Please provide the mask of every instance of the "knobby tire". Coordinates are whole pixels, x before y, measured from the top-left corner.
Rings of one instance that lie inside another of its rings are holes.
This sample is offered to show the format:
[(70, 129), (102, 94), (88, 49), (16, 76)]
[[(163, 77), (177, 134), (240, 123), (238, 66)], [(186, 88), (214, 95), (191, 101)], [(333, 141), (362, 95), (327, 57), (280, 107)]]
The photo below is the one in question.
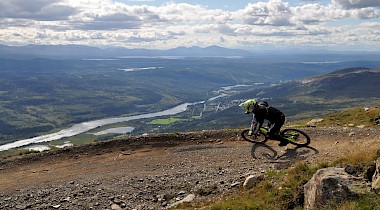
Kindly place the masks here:
[(245, 140), (252, 143), (265, 143), (268, 139), (260, 130), (257, 135), (248, 135), (248, 133), (250, 130), (251, 129), (246, 129), (241, 132), (241, 137)]
[(309, 136), (304, 132), (300, 130), (292, 128), (288, 128), (281, 131), (281, 135), (284, 139), (285, 138), (292, 136), (295, 136), (294, 141), (290, 141), (288, 142), (299, 147), (309, 146), (307, 145), (309, 145), (311, 141)]

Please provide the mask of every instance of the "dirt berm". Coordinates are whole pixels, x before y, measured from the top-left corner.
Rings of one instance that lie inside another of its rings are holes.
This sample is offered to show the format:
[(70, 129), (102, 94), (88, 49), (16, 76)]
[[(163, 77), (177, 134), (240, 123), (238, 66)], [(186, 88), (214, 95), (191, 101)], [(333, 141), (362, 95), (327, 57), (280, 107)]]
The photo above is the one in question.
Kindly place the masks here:
[(189, 205), (204, 204), (214, 199), (218, 199), (225, 195), (232, 194), (239, 189), (247, 176), (254, 173), (264, 173), (268, 170), (274, 170), (286, 168), (298, 161), (306, 161), (312, 164), (322, 161), (331, 161), (350, 153), (371, 148), (380, 148), (380, 128), (324, 128), (303, 128), (311, 136), (312, 142), (309, 148), (279, 147), (278, 142), (270, 141), (265, 145), (253, 144), (242, 140), (239, 136), (240, 130), (201, 131), (203, 132), (162, 134), (133, 137), (107, 142), (102, 142), (4, 159), (0, 163), (0, 209), (159, 209), (166, 208), (189, 195), (196, 195)]

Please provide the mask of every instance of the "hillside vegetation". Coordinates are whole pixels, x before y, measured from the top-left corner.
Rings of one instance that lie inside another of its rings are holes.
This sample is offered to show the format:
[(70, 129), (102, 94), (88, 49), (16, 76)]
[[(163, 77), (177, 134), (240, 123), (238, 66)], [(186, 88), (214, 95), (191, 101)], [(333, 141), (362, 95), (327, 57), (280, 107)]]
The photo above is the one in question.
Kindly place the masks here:
[(264, 89), (259, 92), (259, 95), (266, 97), (289, 97), (293, 99), (302, 99), (302, 97), (330, 100), (356, 99), (360, 98), (362, 99), (375, 97), (376, 99), (380, 94), (380, 85), (378, 81), (380, 80), (380, 69), (378, 68), (371, 69), (365, 68), (348, 68), (324, 74), (292, 81), (273, 87)]
[[(379, 118), (380, 120), (380, 107), (359, 107), (355, 108), (349, 108), (342, 111), (320, 116), (316, 119), (315, 125), (322, 126), (343, 126), (358, 127), (356, 126), (363, 127), (379, 127), (380, 123)], [(304, 120), (297, 122), (292, 123), (294, 124), (302, 124), (307, 125), (312, 120), (308, 119), (309, 120)]]

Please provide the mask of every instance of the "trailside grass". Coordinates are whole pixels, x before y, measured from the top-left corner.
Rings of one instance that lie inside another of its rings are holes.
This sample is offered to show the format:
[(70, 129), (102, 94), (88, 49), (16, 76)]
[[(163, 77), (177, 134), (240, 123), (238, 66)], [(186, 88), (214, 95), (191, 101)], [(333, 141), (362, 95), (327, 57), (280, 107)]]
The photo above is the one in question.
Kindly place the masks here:
[[(366, 108), (362, 107), (354, 107), (356, 108), (351, 108), (341, 111), (325, 115), (324, 115), (317, 117), (323, 119), (322, 121), (318, 123), (318, 126), (361, 126), (368, 127), (379, 126), (374, 122), (374, 118), (379, 117), (380, 117), (380, 107), (370, 107)], [(303, 120), (295, 122), (298, 124), (307, 124), (307, 122), (311, 120), (309, 119), (305, 120)]]
[[(311, 178), (317, 170), (328, 167), (340, 166), (349, 164), (363, 169), (367, 166), (373, 163), (380, 154), (380, 150), (373, 149), (370, 151), (359, 151), (348, 156), (340, 158), (331, 163), (324, 162), (312, 167), (308, 163), (300, 162), (291, 168), (279, 171), (270, 171), (266, 172), (265, 179), (257, 184), (253, 189), (249, 190), (241, 189), (236, 195), (224, 198), (209, 205), (208, 209), (216, 210), (235, 209), (239, 210), (254, 209), (303, 209), (303, 187)], [(336, 209), (340, 210), (355, 209), (380, 209), (380, 199), (379, 195), (369, 194), (367, 195), (362, 195), (357, 199), (345, 201), (341, 203), (332, 204), (331, 206), (327, 206), (326, 209)]]

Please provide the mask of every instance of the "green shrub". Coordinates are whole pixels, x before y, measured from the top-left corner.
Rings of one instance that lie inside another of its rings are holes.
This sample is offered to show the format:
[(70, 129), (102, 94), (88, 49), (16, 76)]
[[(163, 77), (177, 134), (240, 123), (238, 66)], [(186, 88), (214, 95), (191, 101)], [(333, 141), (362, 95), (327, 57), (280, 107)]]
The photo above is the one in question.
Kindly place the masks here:
[(1, 157), (4, 159), (11, 157), (24, 155), (36, 153), (40, 153), (40, 151), (34, 150), (24, 149), (20, 149), (22, 150), (12, 150), (1, 153)]

